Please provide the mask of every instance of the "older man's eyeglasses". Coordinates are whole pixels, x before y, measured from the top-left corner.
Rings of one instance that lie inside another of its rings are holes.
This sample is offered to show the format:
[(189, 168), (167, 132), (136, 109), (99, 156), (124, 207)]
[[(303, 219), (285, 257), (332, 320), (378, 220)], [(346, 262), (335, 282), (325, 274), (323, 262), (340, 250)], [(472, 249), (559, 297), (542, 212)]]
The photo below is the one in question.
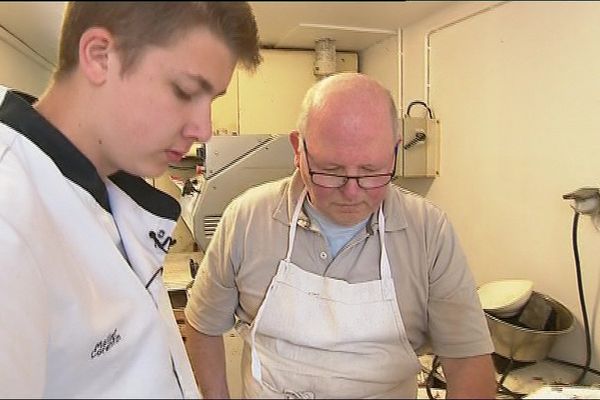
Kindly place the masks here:
[(310, 174), (312, 183), (318, 186), (326, 188), (341, 188), (351, 179), (356, 179), (358, 186), (363, 189), (376, 189), (387, 185), (392, 179), (395, 174), (397, 157), (397, 145), (394, 150), (394, 166), (391, 173), (368, 175), (354, 176), (333, 174), (321, 172), (316, 172), (311, 169), (309, 162), (309, 155), (305, 140), (303, 139), (303, 143), (308, 169), (308, 173)]

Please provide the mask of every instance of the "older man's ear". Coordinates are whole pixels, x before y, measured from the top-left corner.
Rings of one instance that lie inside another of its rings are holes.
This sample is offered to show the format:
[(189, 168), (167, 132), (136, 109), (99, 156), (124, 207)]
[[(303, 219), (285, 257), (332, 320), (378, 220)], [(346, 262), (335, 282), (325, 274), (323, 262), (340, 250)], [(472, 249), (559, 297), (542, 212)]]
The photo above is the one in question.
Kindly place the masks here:
[(300, 137), (300, 133), (295, 130), (290, 133), (289, 138), (294, 151), (294, 164), (296, 168), (299, 168), (300, 164), (300, 157), (301, 151), (300, 144), (301, 140)]

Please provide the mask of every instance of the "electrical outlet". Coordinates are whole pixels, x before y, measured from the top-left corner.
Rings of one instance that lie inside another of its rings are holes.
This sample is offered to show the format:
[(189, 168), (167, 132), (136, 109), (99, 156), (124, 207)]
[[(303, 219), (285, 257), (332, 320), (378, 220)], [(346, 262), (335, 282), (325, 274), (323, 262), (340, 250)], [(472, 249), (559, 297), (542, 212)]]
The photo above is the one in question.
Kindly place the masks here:
[(600, 209), (600, 192), (599, 188), (585, 187), (564, 195), (563, 194), (563, 199), (574, 200), (574, 202), (571, 206), (576, 212), (587, 215), (595, 215), (599, 213)]
[(440, 136), (440, 122), (436, 119), (405, 116), (402, 121), (404, 145), (400, 148), (401, 156), (401, 166), (402, 170), (400, 175), (407, 178), (414, 177), (434, 177), (439, 176)]

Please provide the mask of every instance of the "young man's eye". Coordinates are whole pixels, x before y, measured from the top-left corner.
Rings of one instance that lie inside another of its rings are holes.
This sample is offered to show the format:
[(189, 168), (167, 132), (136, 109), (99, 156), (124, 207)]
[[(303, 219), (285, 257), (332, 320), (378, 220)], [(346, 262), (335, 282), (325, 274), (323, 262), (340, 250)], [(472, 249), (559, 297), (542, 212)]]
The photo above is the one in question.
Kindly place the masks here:
[(192, 99), (192, 95), (191, 95), (187, 93), (178, 86), (177, 85), (173, 85), (173, 89), (176, 96), (178, 98), (185, 101), (188, 101)]

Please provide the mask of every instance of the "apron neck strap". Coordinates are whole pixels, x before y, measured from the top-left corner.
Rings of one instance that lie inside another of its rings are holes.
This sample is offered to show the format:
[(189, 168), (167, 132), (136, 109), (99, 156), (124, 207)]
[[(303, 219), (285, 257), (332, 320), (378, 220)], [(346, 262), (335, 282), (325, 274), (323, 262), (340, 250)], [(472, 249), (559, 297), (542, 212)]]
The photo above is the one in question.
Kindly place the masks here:
[(306, 197), (308, 189), (304, 188), (295, 207), (290, 224), (290, 227), (288, 241), (288, 251), (285, 260), (286, 262), (290, 262), (291, 258), (297, 225), (298, 220), (301, 208)]
[(388, 258), (387, 253), (385, 242), (385, 220), (383, 210), (383, 203), (379, 206), (378, 217), (378, 229), (380, 241), (381, 250), (380, 257), (380, 272), (382, 280), (391, 280), (391, 270)]

